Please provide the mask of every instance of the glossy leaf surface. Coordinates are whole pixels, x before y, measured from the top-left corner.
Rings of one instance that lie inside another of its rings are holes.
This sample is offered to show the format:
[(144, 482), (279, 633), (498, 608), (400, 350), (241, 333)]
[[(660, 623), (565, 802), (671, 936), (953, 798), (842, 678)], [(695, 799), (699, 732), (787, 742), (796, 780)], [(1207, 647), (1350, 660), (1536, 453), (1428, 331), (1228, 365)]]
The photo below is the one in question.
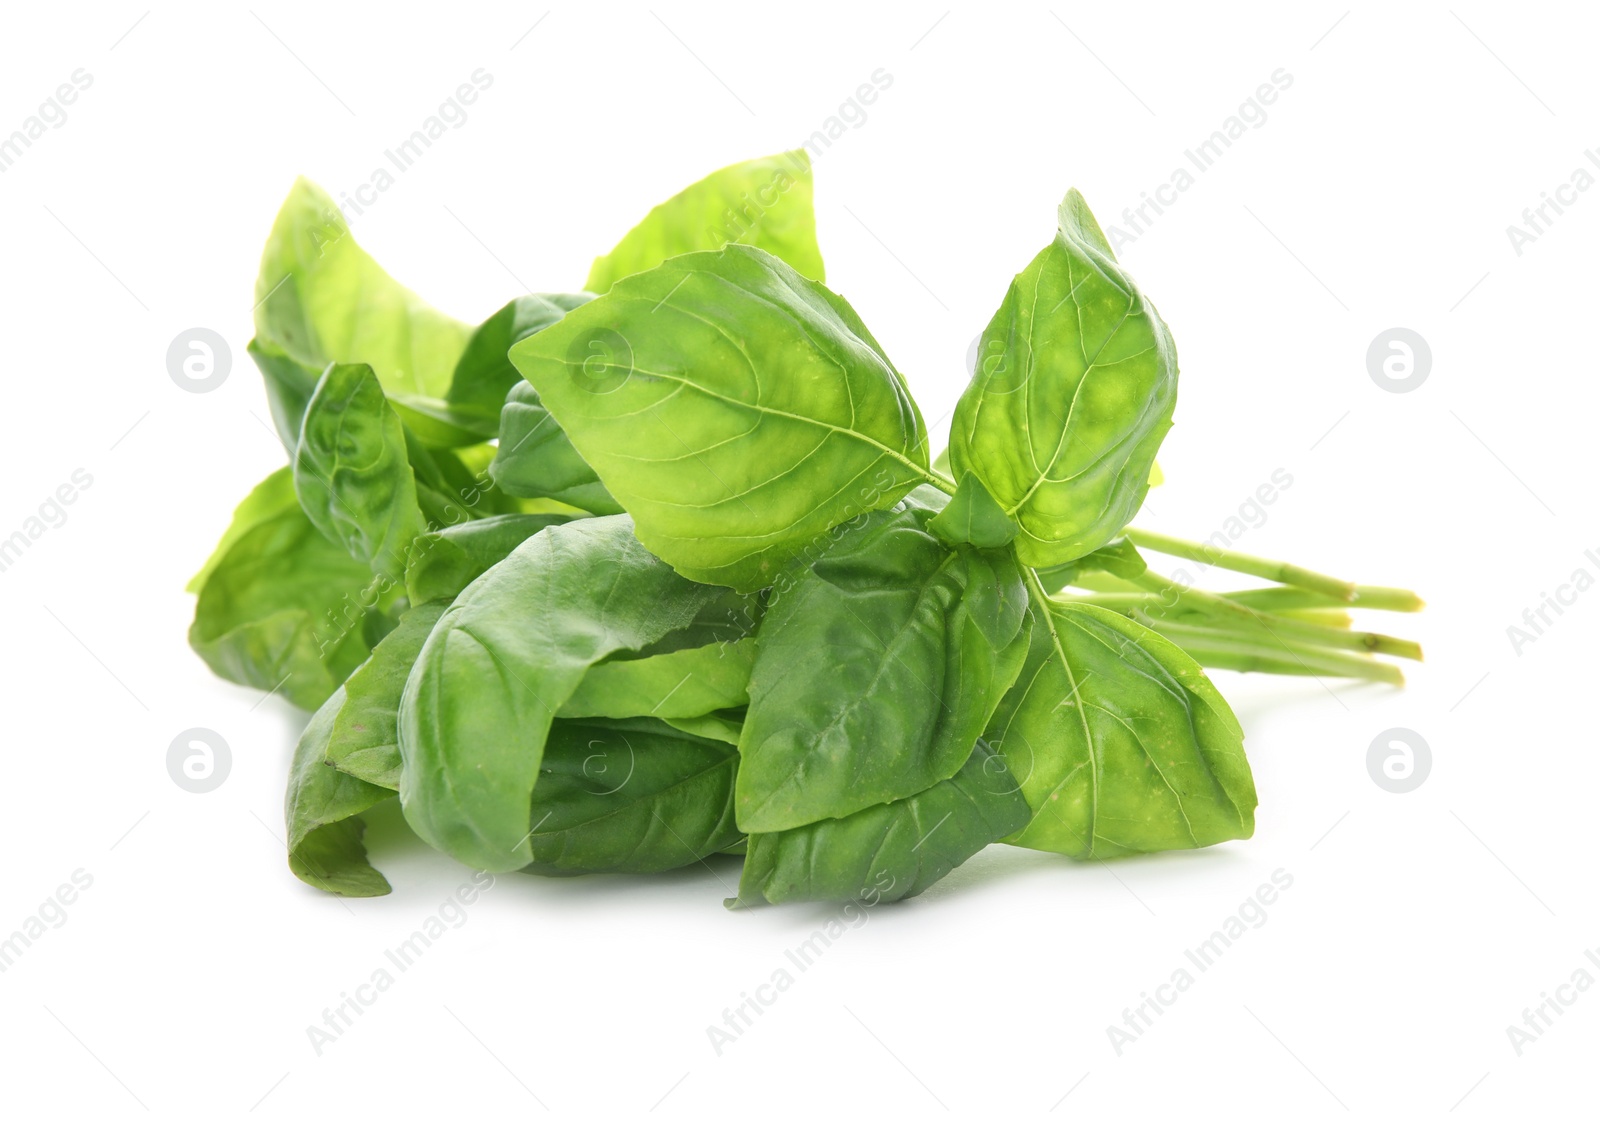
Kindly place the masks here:
[(396, 627), (375, 646), (370, 657), (344, 682), (322, 753), (327, 762), (346, 774), (396, 792), (400, 785), (401, 759), (398, 744), (398, 712), (405, 683), (427, 637), (448, 605), (447, 601), (414, 606), (404, 613)]
[(623, 509), (576, 449), (543, 403), (536, 388), (519, 377), (506, 397), (500, 416), (499, 440), (490, 473), (497, 486), (509, 495), (530, 498), (551, 498), (597, 514), (617, 514)]
[(1015, 279), (981, 339), (977, 369), (952, 419), (950, 462), (956, 479), (971, 471), (1022, 529), (1014, 545), (1023, 564), (1040, 569), (1072, 561), (1109, 541), (1135, 515), (1146, 493), (1157, 450), (1170, 425), (1177, 392), (1177, 358), (1169, 332), (1156, 311), (1117, 262), (1082, 197), (1074, 190), (1061, 205), (1056, 239)]
[(824, 280), (823, 262), (817, 245), (813, 204), (813, 184), (809, 156), (803, 148), (769, 157), (738, 163), (714, 172), (653, 209), (611, 252), (595, 260), (584, 288), (591, 293), (604, 293), (624, 277), (654, 268), (669, 258), (689, 252), (718, 249), (729, 242), (756, 246), (782, 259), (802, 275), (818, 282)]
[(294, 462), (295, 487), (303, 510), (320, 531), (377, 572), (396, 579), (404, 574), (412, 542), (428, 528), (418, 501), (417, 483), (408, 456), (404, 429), (369, 365), (333, 363), (326, 369), (306, 408)]
[(494, 438), (499, 432), (501, 411), (509, 391), (523, 379), (509, 361), (508, 351), (514, 343), (558, 321), (573, 308), (593, 298), (591, 293), (526, 294), (510, 301), (475, 330), (455, 366), (445, 400), (458, 424), (471, 427), (482, 439)]
[(732, 643), (719, 643), (636, 658), (615, 658), (591, 667), (575, 691), (561, 707), (560, 716), (574, 718), (623, 718), (643, 715), (665, 720), (691, 718), (744, 706), (748, 701), (748, 688), (756, 641), (748, 639)]
[(403, 808), (414, 830), (433, 845), (480, 869), (513, 870), (531, 862), (529, 809), (550, 724), (591, 666), (620, 651), (638, 650), (687, 625), (722, 591), (689, 583), (640, 546), (625, 515), (555, 525), (529, 539), (468, 587), (434, 627), (406, 686), (400, 712)]
[(391, 891), (388, 881), (369, 863), (361, 840), (364, 829), (360, 814), (395, 794), (392, 790), (365, 782), (328, 765), (325, 754), (335, 715), (343, 705), (344, 695), (340, 689), (313, 715), (296, 748), (285, 803), (285, 815), (290, 868), (301, 880), (317, 888), (351, 897), (381, 896)]
[(388, 603), (368, 567), (325, 538), (296, 505), (258, 522), (235, 539), (208, 573), (200, 590), (188, 641), (217, 675), (234, 682), (276, 692), (307, 711), (317, 709), (368, 653), (389, 627), (384, 611)]
[(1100, 607), (1052, 602), (1031, 606), (1035, 619), (1027, 665), (995, 718), (987, 739), (1006, 760), (1033, 811), (1030, 823), (1007, 842), (1084, 858), (1199, 847), (1251, 836), (1256, 797), (1237, 719), (1200, 667), (1177, 646), (1134, 621)]
[(405, 576), (407, 596), (414, 605), (436, 600), (452, 600), (474, 580), (506, 556), (523, 541), (547, 527), (569, 521), (565, 515), (524, 515), (510, 514), (470, 520), (427, 533), (416, 540), (410, 554)]
[(1028, 820), (1028, 806), (1001, 760), (979, 744), (956, 775), (910, 797), (863, 810), (842, 819), (827, 819), (780, 833), (750, 835), (736, 906), (793, 901), (863, 901), (872, 904), (915, 896), (990, 843), (1020, 828)]
[(694, 580), (752, 590), (770, 584), (777, 571), (832, 526), (865, 511), (888, 506), (928, 476), (926, 431), (905, 384), (854, 312), (838, 297), (761, 250), (732, 245), (721, 251), (686, 255), (631, 278), (513, 348), (510, 355), (585, 460), (635, 520), (639, 538), (649, 549)]
[(1026, 657), (1026, 594), (1020, 569), (1009, 552), (949, 548), (928, 530), (933, 512), (910, 502), (857, 519), (814, 564), (781, 581), (759, 631), (742, 738), (738, 798), (739, 824), (750, 833), (778, 831), (913, 795), (955, 774), (967, 759)]
[(263, 253), (256, 288), (255, 330), (260, 345), (320, 372), (331, 362), (370, 364), (384, 389), (391, 394), (441, 398), (446, 391), (456, 363), (473, 329), (433, 308), (395, 281), (356, 243), (342, 214), (327, 193), (305, 179), (298, 179), (281, 208)]
[(681, 867), (722, 851), (742, 837), (734, 822), (732, 795), (738, 753), (727, 743), (696, 737), (647, 718), (615, 722), (589, 720), (557, 720), (551, 728), (532, 801), (531, 872), (566, 874), (608, 872), (648, 873)]

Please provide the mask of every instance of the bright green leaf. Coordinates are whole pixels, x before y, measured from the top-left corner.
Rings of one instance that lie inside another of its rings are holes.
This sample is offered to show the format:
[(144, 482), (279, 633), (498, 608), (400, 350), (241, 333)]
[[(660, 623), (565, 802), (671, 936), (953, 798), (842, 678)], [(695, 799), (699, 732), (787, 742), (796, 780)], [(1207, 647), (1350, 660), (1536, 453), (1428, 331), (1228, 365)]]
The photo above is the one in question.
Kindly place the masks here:
[(186, 591), (197, 593), (202, 589), (212, 573), (240, 537), (262, 523), (298, 509), (291, 467), (285, 466), (272, 473), (258, 484), (235, 509), (231, 522), (208, 559), (186, 586)]
[(1033, 606), (1035, 621), (1027, 665), (995, 718), (987, 739), (1005, 758), (1032, 810), (1032, 821), (1007, 842), (1084, 858), (1199, 847), (1252, 835), (1256, 797), (1237, 719), (1200, 667), (1177, 646), (1134, 621), (1097, 606), (1053, 602)]
[(304, 882), (322, 890), (352, 897), (381, 896), (391, 891), (388, 881), (369, 864), (361, 839), (365, 827), (359, 814), (394, 796), (394, 791), (365, 782), (330, 766), (324, 755), (335, 716), (344, 704), (343, 690), (336, 691), (313, 716), (296, 747), (284, 806), (290, 869)]
[(568, 311), (594, 298), (592, 293), (557, 294), (526, 294), (510, 301), (475, 330), (455, 366), (445, 400), (463, 420), (469, 418), (482, 439), (492, 438), (498, 435), (502, 408), (511, 389), (523, 381), (507, 356), (511, 345), (559, 321)]
[(729, 243), (754, 245), (782, 259), (802, 275), (819, 282), (824, 280), (823, 261), (816, 241), (812, 177), (809, 156), (803, 148), (769, 157), (742, 162), (714, 172), (653, 209), (610, 253), (595, 260), (584, 289), (602, 294), (624, 277), (655, 268), (669, 258), (694, 251), (718, 249)]
[(235, 540), (209, 572), (200, 590), (189, 638), (192, 647), (218, 675), (230, 681), (278, 693), (303, 709), (316, 710), (365, 657), (390, 626), (385, 611), (392, 597), (366, 565), (355, 560), (316, 529), (297, 505), (258, 523)]
[(693, 718), (746, 705), (755, 644), (752, 638), (732, 643), (719, 643), (636, 658), (615, 658), (592, 667), (559, 711), (562, 718), (619, 718), (647, 716), (664, 720)]
[(408, 457), (404, 430), (369, 365), (330, 364), (306, 408), (294, 462), (295, 488), (304, 511), (320, 531), (379, 573), (396, 578), (403, 576), (411, 543), (428, 528), (418, 502), (416, 480)]
[(370, 364), (386, 392), (442, 399), (472, 328), (428, 306), (417, 296), (397, 283), (356, 243), (342, 214), (325, 192), (303, 178), (296, 181), (277, 216), (262, 257), (256, 288), (256, 332), (258, 345), (320, 372), (331, 362)]
[(1117, 263), (1081, 196), (1073, 190), (1060, 208), (1058, 236), (1014, 281), (981, 339), (977, 369), (958, 405), (951, 429), (951, 467), (958, 478), (970, 470), (1022, 528), (1015, 547), (1023, 564), (1042, 569), (1071, 561), (1108, 542), (1136, 513), (1147, 491), (1157, 449), (1171, 424), (1179, 369), (1171, 337), (1156, 311)]
[(565, 515), (519, 515), (513, 514), (474, 519), (424, 534), (414, 541), (405, 576), (407, 595), (414, 605), (441, 599), (452, 600), (475, 579), (506, 556), (520, 543), (546, 527), (570, 521)]
[(374, 647), (371, 655), (343, 684), (323, 750), (324, 759), (342, 772), (392, 791), (398, 791), (401, 765), (398, 743), (398, 710), (405, 683), (427, 637), (448, 605), (446, 601), (415, 605), (404, 613), (395, 628)]
[(743, 710), (726, 710), (689, 717), (663, 718), (665, 724), (684, 732), (708, 739), (723, 741), (736, 747), (742, 735)]
[(684, 255), (628, 280), (511, 349), (512, 361), (536, 389), (577, 450), (635, 521), (639, 538), (648, 548), (693, 580), (754, 590), (770, 584), (778, 570), (839, 522), (895, 502), (916, 484), (929, 481), (926, 430), (903, 380), (848, 304), (762, 250), (731, 245), (720, 252)]
[(1080, 558), (1036, 571), (1046, 592), (1055, 592), (1070, 584), (1074, 584), (1081, 574), (1099, 572), (1130, 580), (1140, 577), (1148, 567), (1144, 558), (1128, 538), (1120, 536)]

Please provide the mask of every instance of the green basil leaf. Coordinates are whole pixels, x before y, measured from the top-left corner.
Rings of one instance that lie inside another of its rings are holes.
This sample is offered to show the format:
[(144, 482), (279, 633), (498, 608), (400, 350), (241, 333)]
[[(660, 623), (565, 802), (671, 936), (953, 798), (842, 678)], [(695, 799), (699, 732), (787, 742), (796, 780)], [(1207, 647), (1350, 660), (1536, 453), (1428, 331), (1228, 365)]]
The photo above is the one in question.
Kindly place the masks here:
[(1035, 620), (1027, 665), (993, 721), (987, 740), (1005, 757), (1032, 810), (1032, 821), (1007, 842), (1084, 859), (1198, 847), (1252, 835), (1256, 796), (1237, 718), (1198, 664), (1176, 645), (1130, 619), (1096, 606), (1054, 602), (1031, 607)]
[(570, 310), (594, 298), (592, 293), (530, 294), (517, 297), (499, 310), (475, 330), (456, 364), (445, 400), (458, 416), (473, 425), (482, 440), (498, 435), (502, 407), (510, 390), (523, 380), (508, 359), (508, 350), (516, 342), (559, 321)]
[(929, 529), (942, 540), (951, 545), (969, 544), (983, 548), (996, 549), (1009, 545), (1021, 530), (1018, 524), (1002, 509), (975, 475), (970, 472), (963, 476), (948, 504), (929, 525)]
[(296, 505), (261, 521), (239, 536), (205, 576), (189, 633), (190, 644), (215, 673), (230, 681), (280, 693), (302, 709), (316, 710), (363, 660), (388, 628), (386, 611), (394, 592), (340, 546), (328, 541)]
[(396, 627), (375, 646), (369, 658), (349, 676), (335, 697), (339, 699), (323, 749), (325, 761), (346, 774), (393, 791), (398, 791), (401, 765), (398, 743), (398, 710), (405, 683), (427, 637), (449, 604), (442, 601), (413, 606), (402, 615)]
[(359, 814), (394, 796), (394, 791), (356, 778), (328, 765), (325, 753), (336, 715), (343, 709), (345, 697), (341, 687), (313, 716), (296, 747), (285, 802), (289, 866), (297, 877), (316, 888), (346, 896), (361, 897), (381, 896), (391, 891), (387, 879), (369, 864), (361, 839), (365, 827)]
[(864, 901), (872, 905), (917, 895), (987, 845), (1015, 831), (1028, 821), (1029, 810), (1002, 760), (979, 743), (956, 775), (912, 796), (863, 810), (841, 819), (828, 819), (776, 834), (751, 834), (737, 899), (727, 903), (732, 907), (792, 901)]
[(558, 712), (562, 718), (621, 718), (644, 716), (665, 720), (693, 718), (746, 705), (755, 644), (752, 638), (732, 643), (719, 643), (636, 658), (614, 658), (593, 666)]
[(1010, 552), (949, 549), (927, 529), (933, 513), (919, 505), (903, 504), (894, 510), (867, 515), (841, 530), (832, 546), (813, 564), (780, 580), (759, 630), (743, 731), (737, 805), (740, 826), (750, 833), (777, 832), (916, 794), (953, 775), (966, 763), (992, 715), (1020, 670), (1028, 649), (1023, 576)]
[(247, 344), (247, 351), (261, 373), (276, 431), (291, 459), (295, 452), (305, 409), (325, 367), (325, 363), (314, 367), (296, 360), (257, 336)]
[(307, 407), (294, 460), (295, 487), (304, 511), (318, 529), (376, 572), (395, 578), (403, 576), (411, 542), (428, 529), (418, 502), (416, 481), (407, 453), (405, 431), (369, 365), (333, 363), (325, 371)]
[(1131, 580), (1141, 576), (1147, 569), (1146, 561), (1128, 538), (1120, 536), (1103, 546), (1073, 561), (1037, 570), (1044, 590), (1053, 593), (1076, 581), (1084, 573), (1103, 572)]
[(395, 281), (356, 243), (332, 198), (308, 180), (298, 179), (280, 210), (263, 253), (256, 288), (256, 335), (259, 348), (320, 372), (331, 362), (370, 364), (386, 393), (442, 399), (472, 328), (432, 308)]
[(779, 569), (831, 527), (862, 512), (891, 505), (912, 487), (929, 480), (926, 430), (903, 380), (846, 302), (762, 250), (731, 245), (720, 251), (685, 255), (618, 283), (610, 292), (513, 347), (511, 356), (582, 456), (635, 521), (638, 537), (648, 548), (690, 579), (753, 591), (770, 584)]
[(298, 509), (291, 468), (286, 466), (274, 472), (257, 484), (241, 503), (236, 507), (229, 526), (208, 559), (186, 586), (187, 592), (199, 592), (235, 543), (246, 533), (265, 522)]
[(973, 472), (1022, 531), (1014, 546), (1023, 564), (1041, 569), (1071, 561), (1110, 541), (1136, 513), (1146, 493), (1157, 449), (1171, 424), (1179, 367), (1170, 334), (1154, 308), (1119, 266), (1081, 196), (1073, 190), (1060, 207), (1058, 236), (1014, 281), (981, 339), (977, 369), (956, 410), (951, 431), (951, 466), (957, 478)]
[(700, 611), (724, 592), (684, 580), (638, 544), (624, 515), (554, 525), (528, 539), (466, 589), (436, 625), (414, 667), (401, 703), (402, 803), (411, 827), (430, 844), (481, 870), (508, 871), (531, 862), (529, 808), (551, 722), (592, 665), (620, 651), (637, 650), (693, 622)]
[(602, 294), (624, 277), (655, 268), (669, 258), (694, 251), (715, 250), (729, 243), (754, 245), (784, 260), (799, 273), (815, 281), (824, 281), (824, 269), (815, 231), (812, 176), (808, 152), (798, 149), (769, 157), (742, 162), (716, 171), (654, 208), (610, 253), (595, 260), (584, 289)]
[(693, 864), (734, 844), (740, 837), (731, 804), (738, 754), (731, 745), (688, 735), (657, 721), (638, 719), (622, 722), (557, 720), (551, 727), (531, 805), (531, 872), (553, 874), (617, 872), (651, 873)]
[(509, 514), (470, 520), (427, 533), (414, 541), (405, 575), (407, 594), (413, 605), (436, 600), (452, 600), (474, 580), (506, 556), (522, 542), (544, 528), (569, 521), (568, 516)]
[(460, 409), (440, 399), (397, 392), (388, 394), (390, 405), (416, 439), (426, 447), (433, 449), (455, 449), (481, 443), (494, 436), (493, 430), (485, 433), (481, 420), (474, 411)]
[(741, 737), (744, 712), (742, 708), (685, 717), (663, 718), (664, 723), (678, 730), (704, 738), (721, 741), (737, 746)]
[(508, 393), (502, 408), (497, 452), (489, 470), (496, 485), (509, 495), (530, 498), (551, 498), (597, 514), (620, 514), (622, 509), (577, 450), (543, 403), (536, 388), (520, 378)]
[(486, 443), (446, 450), (426, 447), (407, 426), (407, 452), (416, 482), (419, 504), (427, 521), (437, 526), (455, 526), (471, 520), (492, 517), (499, 514), (523, 513), (519, 501), (504, 494), (488, 479), (486, 467), (494, 448)]

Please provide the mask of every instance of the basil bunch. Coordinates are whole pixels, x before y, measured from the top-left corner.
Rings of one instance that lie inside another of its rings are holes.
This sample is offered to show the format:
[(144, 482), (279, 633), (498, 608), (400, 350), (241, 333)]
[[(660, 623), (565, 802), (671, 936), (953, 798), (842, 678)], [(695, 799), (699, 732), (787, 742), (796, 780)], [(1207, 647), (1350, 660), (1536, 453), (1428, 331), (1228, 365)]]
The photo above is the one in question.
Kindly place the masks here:
[[(190, 642), (217, 673), (316, 710), (295, 752), (286, 804), (291, 869), (310, 884), (352, 896), (389, 891), (362, 847), (362, 812), (398, 795), (407, 823), (426, 842), (478, 868), (556, 874), (665, 871), (729, 851), (746, 855), (736, 904), (913, 896), (996, 840), (1086, 859), (1207, 845), (1251, 835), (1256, 796), (1237, 720), (1200, 666), (1399, 680), (1374, 654), (1420, 657), (1414, 643), (1350, 629), (1349, 606), (1416, 609), (1416, 597), (1125, 527), (1143, 502), (1176, 401), (1178, 364), (1168, 328), (1119, 264), (1080, 195), (1068, 193), (1052, 240), (1014, 280), (981, 339), (977, 370), (954, 415), (947, 458), (931, 462), (927, 428), (900, 372), (848, 303), (824, 285), (804, 151), (727, 167), (660, 205), (594, 266), (583, 292), (519, 296), (474, 329), (431, 309), (360, 250), (329, 198), (304, 180), (294, 185), (263, 254), (252, 345), (289, 463), (253, 490), (192, 587), (199, 595)], [(1264, 577), (1277, 585), (1218, 597), (1182, 586), (1147, 569), (1140, 546)]]

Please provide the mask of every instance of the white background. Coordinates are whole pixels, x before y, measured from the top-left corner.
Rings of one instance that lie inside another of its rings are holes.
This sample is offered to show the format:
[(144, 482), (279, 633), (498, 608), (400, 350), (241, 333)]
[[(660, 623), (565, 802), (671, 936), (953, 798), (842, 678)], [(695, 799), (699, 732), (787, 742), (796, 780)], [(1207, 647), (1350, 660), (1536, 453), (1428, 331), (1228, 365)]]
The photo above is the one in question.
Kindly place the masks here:
[[(1596, 190), (1516, 255), (1505, 231), (1600, 144), (1593, 94), (1593, 26), (1575, 9), (1345, 5), (964, 7), (806, 4), (666, 7), (259, 4), (10, 6), (0, 36), (0, 134), (15, 128), (78, 67), (94, 77), (68, 116), (0, 177), (5, 400), (0, 412), (0, 537), (16, 529), (78, 468), (94, 483), (0, 581), (6, 711), (0, 936), (23, 923), (78, 868), (94, 883), (0, 978), (0, 1097), (10, 1118), (297, 1118), (368, 1109), (378, 1117), (712, 1114), (1146, 1118), (1164, 1111), (1235, 1118), (1504, 1118), (1590, 1103), (1600, 995), (1589, 991), (1519, 1057), (1505, 1032), (1600, 947), (1593, 861), (1597, 594), (1585, 594), (1519, 655), (1506, 631), (1600, 547), (1592, 503)], [(214, 678), (184, 643), (193, 599), (182, 591), (249, 486), (284, 460), (245, 348), (259, 246), (296, 173), (348, 192), (478, 67), (495, 78), (469, 115), (354, 224), (357, 237), (396, 277), (474, 323), (523, 289), (567, 290), (651, 205), (720, 165), (798, 145), (881, 67), (894, 83), (815, 164), (820, 233), (831, 285), (850, 299), (906, 375), (938, 432), (964, 381), (963, 354), (1017, 272), (1052, 235), (1055, 203), (1075, 184), (1109, 226), (1281, 67), (1294, 84), (1121, 258), (1170, 322), (1184, 368), (1178, 416), (1142, 525), (1205, 538), (1280, 467), (1295, 481), (1238, 546), (1364, 581), (1417, 587), (1429, 610), (1380, 623), (1428, 646), (1406, 689), (1217, 676), (1242, 718), (1262, 804), (1255, 838), (1208, 850), (1096, 865), (993, 847), (916, 901), (872, 911), (718, 1056), (705, 1032), (834, 912), (824, 906), (724, 912), (737, 863), (650, 879), (552, 881), (507, 874), (321, 1057), (306, 1032), (470, 875), (379, 816), (368, 836), (393, 895), (344, 903), (296, 882), (279, 845), (284, 772), (304, 714)], [(1117, 1055), (1106, 1033), (1279, 868), (1294, 886), (1139, 1039)], [(233, 347), (233, 373), (215, 393), (186, 393), (167, 376), (168, 342), (195, 325), (217, 329)], [(167, 776), (168, 743), (194, 725), (218, 730), (232, 747), (232, 774), (210, 795), (183, 792)], [(1433, 370), (1417, 391), (1388, 393), (1368, 377), (1368, 343), (1398, 324), (1429, 340)], [(1396, 725), (1427, 739), (1433, 771), (1410, 795), (1385, 792), (1367, 774), (1368, 744)]]

